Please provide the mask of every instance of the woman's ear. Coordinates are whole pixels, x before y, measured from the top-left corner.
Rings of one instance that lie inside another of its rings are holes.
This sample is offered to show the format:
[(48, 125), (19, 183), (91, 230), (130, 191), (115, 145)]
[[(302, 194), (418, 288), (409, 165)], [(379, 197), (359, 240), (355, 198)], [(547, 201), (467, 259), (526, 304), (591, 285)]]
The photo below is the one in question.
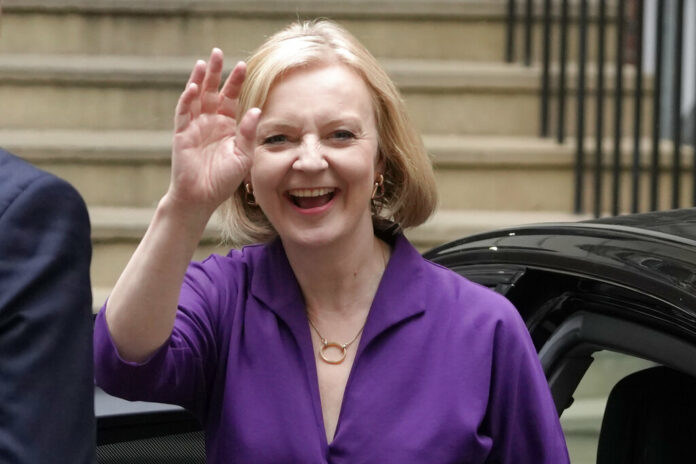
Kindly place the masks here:
[(375, 161), (375, 173), (378, 174), (384, 174), (386, 163), (384, 155), (383, 155), (381, 150), (378, 150)]

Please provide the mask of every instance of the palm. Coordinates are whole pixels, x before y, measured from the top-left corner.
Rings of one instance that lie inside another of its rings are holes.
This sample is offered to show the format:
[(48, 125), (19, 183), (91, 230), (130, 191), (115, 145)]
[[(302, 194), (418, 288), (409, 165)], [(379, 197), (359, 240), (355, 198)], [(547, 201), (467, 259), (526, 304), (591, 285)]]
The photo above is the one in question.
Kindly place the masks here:
[(219, 203), (232, 194), (250, 168), (251, 162), (249, 157), (236, 155), (234, 139), (236, 124), (233, 119), (223, 115), (202, 114), (192, 121), (186, 129), (174, 137), (172, 168), (172, 182), (176, 184), (180, 193), (185, 194), (195, 203)]
[(244, 77), (245, 65), (238, 65), (229, 76), (222, 89), (218, 91), (222, 66), (222, 53), (215, 49), (205, 70), (202, 62), (197, 63), (192, 72), (189, 83), (179, 99), (175, 123), (172, 158), (172, 174), (170, 192), (178, 202), (195, 207), (204, 206), (212, 211), (223, 201), (232, 195), (249, 171), (252, 162), (253, 140), (259, 113), (250, 111), (241, 122), (241, 131), (237, 126), (235, 118), (237, 99)]

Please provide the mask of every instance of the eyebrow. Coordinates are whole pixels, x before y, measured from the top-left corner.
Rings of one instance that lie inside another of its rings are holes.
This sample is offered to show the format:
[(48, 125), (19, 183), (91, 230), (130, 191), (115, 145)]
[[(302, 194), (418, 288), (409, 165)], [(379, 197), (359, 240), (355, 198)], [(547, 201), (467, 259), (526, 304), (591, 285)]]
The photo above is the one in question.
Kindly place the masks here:
[(269, 121), (265, 121), (259, 124), (258, 129), (257, 127), (257, 132), (270, 131), (274, 131), (278, 130), (283, 131), (294, 130), (297, 126), (278, 120), (271, 120)]
[[(296, 130), (299, 125), (290, 123), (286, 118), (279, 118), (275, 119), (271, 119), (261, 122), (258, 127), (257, 131), (273, 131), (278, 130), (283, 131)], [(324, 127), (331, 127), (346, 124), (353, 126), (362, 127), (361, 118), (354, 115), (343, 115), (345, 116), (335, 117), (330, 119), (321, 125)]]

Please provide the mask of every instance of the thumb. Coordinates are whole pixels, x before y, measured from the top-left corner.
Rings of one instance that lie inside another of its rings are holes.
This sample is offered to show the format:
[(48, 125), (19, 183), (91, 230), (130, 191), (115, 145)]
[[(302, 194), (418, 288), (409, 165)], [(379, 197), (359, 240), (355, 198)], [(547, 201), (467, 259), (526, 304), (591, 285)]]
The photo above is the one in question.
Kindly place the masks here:
[(242, 119), (238, 128), (237, 135), (235, 139), (235, 150), (237, 155), (251, 159), (254, 151), (256, 132), (260, 117), (262, 111), (258, 108), (251, 108), (246, 113)]

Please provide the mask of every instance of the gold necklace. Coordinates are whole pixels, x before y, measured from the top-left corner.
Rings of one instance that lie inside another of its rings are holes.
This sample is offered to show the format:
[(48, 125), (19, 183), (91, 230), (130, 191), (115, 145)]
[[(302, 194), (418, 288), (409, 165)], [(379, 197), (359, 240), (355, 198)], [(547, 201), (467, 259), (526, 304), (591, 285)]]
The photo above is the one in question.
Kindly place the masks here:
[[(352, 340), (344, 344), (340, 344), (336, 342), (330, 342), (322, 336), (310, 318), (308, 317), (309, 323), (321, 340), (322, 346), (319, 350), (320, 359), (329, 364), (341, 364), (345, 359), (347, 355), (347, 349), (351, 344), (355, 342), (362, 332), (364, 328), (365, 324), (364, 324)], [(326, 351), (331, 348), (336, 348), (341, 351), (341, 355), (339, 359), (333, 360), (326, 356)]]
[[(319, 331), (314, 324), (307, 313), (307, 318), (311, 327), (312, 327), (320, 339), (322, 346), (319, 350), (318, 353), (321, 359), (328, 364), (341, 364), (346, 359), (347, 353), (347, 348), (356, 341), (363, 331), (363, 330), (367, 321), (367, 318), (363, 325), (354, 337), (354, 338), (347, 343), (343, 344), (336, 342), (331, 342), (321, 335)], [(335, 348), (341, 351), (340, 359), (335, 360), (330, 359), (326, 355), (326, 351), (331, 348)], [(383, 265), (382, 274), (385, 271), (388, 263), (388, 247), (386, 252), (384, 248), (389, 246), (385, 245), (381, 247), (381, 252), (383, 260)]]

